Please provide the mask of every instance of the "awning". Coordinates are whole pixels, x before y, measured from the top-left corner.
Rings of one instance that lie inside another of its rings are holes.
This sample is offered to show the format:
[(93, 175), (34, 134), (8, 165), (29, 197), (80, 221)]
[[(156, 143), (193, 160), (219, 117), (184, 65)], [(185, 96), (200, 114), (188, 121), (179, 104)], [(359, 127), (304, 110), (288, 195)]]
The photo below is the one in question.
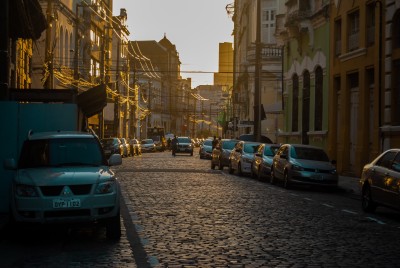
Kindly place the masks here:
[(107, 104), (107, 100), (106, 85), (100, 85), (95, 87), (94, 87), (82, 93), (77, 96), (77, 103), (79, 107), (82, 111), (86, 117), (90, 117), (101, 112)]
[(36, 40), (39, 39), (42, 33), (46, 29), (48, 25), (44, 14), (38, 0), (9, 0), (9, 37), (15, 40), (19, 38)]

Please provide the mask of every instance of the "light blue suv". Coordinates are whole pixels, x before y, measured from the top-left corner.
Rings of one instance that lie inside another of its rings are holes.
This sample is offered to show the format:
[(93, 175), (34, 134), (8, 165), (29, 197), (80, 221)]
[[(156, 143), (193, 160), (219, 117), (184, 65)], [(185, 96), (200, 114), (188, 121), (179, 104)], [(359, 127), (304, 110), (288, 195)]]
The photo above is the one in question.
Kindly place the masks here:
[(23, 145), (18, 163), (13, 159), (7, 159), (4, 166), (10, 170), (16, 170), (12, 186), (12, 199), (11, 203), (12, 215), (16, 222), (35, 223), (101, 223), (105, 225), (107, 239), (119, 239), (121, 234), (120, 227), (120, 188), (116, 177), (110, 166), (122, 164), (121, 154), (112, 154), (108, 161), (104, 155), (101, 145), (97, 137), (91, 134), (82, 132), (62, 132), (55, 132), (31, 133)]

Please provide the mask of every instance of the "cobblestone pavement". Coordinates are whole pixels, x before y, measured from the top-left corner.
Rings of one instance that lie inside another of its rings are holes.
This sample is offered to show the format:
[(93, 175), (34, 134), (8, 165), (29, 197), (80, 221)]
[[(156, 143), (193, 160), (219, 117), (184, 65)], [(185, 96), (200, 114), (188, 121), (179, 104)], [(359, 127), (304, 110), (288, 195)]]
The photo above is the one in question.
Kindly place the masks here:
[(192, 157), (185, 155), (171, 156), (169, 152), (145, 154), (140, 157), (124, 159), (124, 163), (117, 171), (122, 187), (127, 210), (124, 214), (124, 220), (131, 229), (131, 242), (138, 267), (331, 267), (397, 267), (400, 260), (397, 250), (400, 246), (399, 221), (396, 217), (388, 218), (384, 215), (367, 215), (361, 212), (359, 201), (333, 193), (321, 193), (313, 191), (289, 190), (245, 177), (230, 175), (226, 172), (212, 171), (208, 160), (200, 160), (196, 154)]

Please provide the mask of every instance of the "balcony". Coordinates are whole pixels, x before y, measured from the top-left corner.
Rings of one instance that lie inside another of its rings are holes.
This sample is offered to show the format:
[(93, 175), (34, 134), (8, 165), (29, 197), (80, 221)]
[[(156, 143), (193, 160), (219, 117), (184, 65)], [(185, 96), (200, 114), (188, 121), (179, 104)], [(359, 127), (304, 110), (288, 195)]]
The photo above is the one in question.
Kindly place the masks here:
[[(263, 61), (267, 61), (280, 60), (282, 56), (282, 49), (281, 47), (273, 46), (265, 46), (261, 48), (261, 60)], [(255, 45), (253, 45), (248, 48), (247, 53), (247, 61), (252, 62), (254, 62), (256, 58), (256, 50)]]

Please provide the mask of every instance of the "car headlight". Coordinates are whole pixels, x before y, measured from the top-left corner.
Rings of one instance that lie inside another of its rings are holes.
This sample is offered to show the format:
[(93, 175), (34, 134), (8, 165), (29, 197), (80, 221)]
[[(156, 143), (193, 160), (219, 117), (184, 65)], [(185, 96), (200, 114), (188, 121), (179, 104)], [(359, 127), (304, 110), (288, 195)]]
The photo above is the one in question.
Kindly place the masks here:
[(292, 165), (292, 170), (297, 171), (302, 171), (305, 169), (303, 167), (295, 164)]
[(113, 193), (115, 190), (115, 181), (111, 180), (110, 181), (102, 182), (104, 183), (99, 183), (97, 187), (96, 188), (95, 193), (98, 194), (104, 194)]
[(20, 197), (38, 197), (38, 193), (35, 187), (30, 185), (21, 184), (17, 184), (19, 185), (16, 185), (16, 195)]

